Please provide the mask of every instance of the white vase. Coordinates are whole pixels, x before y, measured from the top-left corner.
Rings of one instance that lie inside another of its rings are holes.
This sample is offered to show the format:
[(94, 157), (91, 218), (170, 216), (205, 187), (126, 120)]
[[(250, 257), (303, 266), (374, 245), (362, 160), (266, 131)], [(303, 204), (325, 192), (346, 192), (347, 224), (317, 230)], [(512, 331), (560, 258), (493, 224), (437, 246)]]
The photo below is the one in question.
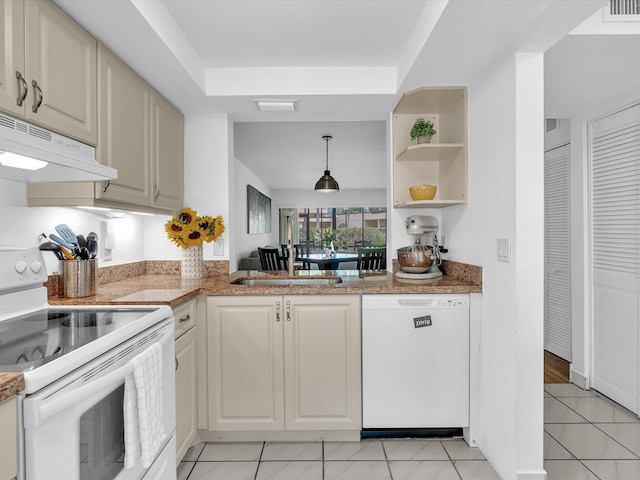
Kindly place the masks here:
[(196, 279), (203, 278), (204, 274), (203, 253), (203, 247), (202, 244), (194, 246), (182, 250), (181, 271), (182, 278), (187, 279)]

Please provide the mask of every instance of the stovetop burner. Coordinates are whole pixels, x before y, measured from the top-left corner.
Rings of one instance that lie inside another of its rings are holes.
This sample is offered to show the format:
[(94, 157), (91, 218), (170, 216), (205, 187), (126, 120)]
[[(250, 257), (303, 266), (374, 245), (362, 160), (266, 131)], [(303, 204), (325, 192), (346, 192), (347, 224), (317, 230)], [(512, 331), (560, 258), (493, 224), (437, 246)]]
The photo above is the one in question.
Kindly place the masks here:
[(121, 307), (117, 309), (79, 309), (49, 308), (30, 313), (0, 322), (0, 371), (28, 371), (48, 363), (128, 324), (156, 310), (152, 308), (147, 309), (143, 308), (129, 309)]

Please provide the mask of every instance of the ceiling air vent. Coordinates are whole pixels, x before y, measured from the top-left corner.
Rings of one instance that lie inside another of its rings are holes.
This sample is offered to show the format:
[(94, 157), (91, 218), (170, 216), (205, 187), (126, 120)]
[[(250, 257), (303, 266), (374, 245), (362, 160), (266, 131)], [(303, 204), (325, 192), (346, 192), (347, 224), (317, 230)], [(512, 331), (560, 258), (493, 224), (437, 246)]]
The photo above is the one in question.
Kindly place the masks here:
[(603, 22), (640, 22), (640, 0), (609, 0), (603, 8)]

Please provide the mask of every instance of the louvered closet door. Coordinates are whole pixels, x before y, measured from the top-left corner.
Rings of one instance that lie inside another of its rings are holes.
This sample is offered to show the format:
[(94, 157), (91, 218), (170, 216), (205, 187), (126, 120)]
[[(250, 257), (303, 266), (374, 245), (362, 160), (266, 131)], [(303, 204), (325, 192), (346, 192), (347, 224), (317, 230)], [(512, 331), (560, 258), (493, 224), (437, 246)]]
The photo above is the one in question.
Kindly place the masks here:
[(639, 278), (640, 254), (640, 106), (635, 106), (594, 122), (591, 126), (591, 201), (593, 336), (593, 370), (592, 387), (636, 413), (640, 413), (639, 396), (639, 358), (640, 350), (639, 309), (640, 285)]
[(545, 305), (545, 350), (550, 352), (570, 362), (571, 356), (570, 276), (569, 187), (569, 145), (565, 145), (545, 152)]

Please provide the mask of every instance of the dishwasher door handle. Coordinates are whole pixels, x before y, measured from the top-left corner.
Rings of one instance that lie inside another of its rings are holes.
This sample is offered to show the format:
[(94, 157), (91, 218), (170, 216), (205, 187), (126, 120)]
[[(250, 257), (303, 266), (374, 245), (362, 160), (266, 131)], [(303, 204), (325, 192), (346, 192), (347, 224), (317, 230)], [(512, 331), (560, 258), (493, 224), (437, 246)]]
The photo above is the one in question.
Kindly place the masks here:
[(435, 300), (429, 299), (399, 299), (397, 303), (401, 306), (409, 306), (413, 307), (418, 306), (422, 307), (429, 306), (435, 306), (436, 303)]

